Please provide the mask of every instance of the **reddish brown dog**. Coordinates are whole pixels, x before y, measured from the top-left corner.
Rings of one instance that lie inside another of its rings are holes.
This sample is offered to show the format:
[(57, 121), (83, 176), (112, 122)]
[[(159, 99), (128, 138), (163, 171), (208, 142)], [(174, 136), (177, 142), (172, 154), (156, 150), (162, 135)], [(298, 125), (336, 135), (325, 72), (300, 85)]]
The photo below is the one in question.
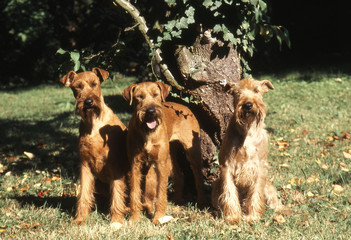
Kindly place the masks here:
[(141, 187), (142, 169), (146, 169), (147, 174), (146, 179), (151, 179), (150, 175), (152, 175), (155, 170), (157, 178), (157, 186), (155, 208), (153, 223), (158, 224), (160, 218), (164, 216), (167, 204), (167, 192), (168, 178), (172, 170), (174, 176), (176, 192), (180, 194), (183, 188), (183, 179), (179, 179), (181, 175), (174, 163), (177, 160), (171, 159), (169, 144), (172, 141), (179, 141), (184, 148), (188, 160), (192, 169), (194, 175), (197, 192), (197, 199), (201, 205), (204, 201), (203, 177), (201, 172), (202, 166), (201, 152), (200, 145), (200, 129), (197, 120), (192, 112), (186, 107), (182, 105), (164, 101), (169, 93), (169, 86), (160, 82), (145, 82), (138, 84), (134, 84), (123, 90), (123, 97), (134, 106), (134, 113), (130, 121), (127, 139), (127, 151), (128, 157), (131, 163), (130, 197), (131, 221), (138, 221), (140, 218), (140, 212), (142, 207), (141, 200)]
[(66, 86), (71, 88), (76, 99), (76, 107), (79, 112), (81, 119), (79, 130), (79, 150), (81, 163), (80, 178), (81, 187), (77, 203), (77, 208), (75, 221), (79, 224), (86, 220), (94, 204), (94, 200), (95, 184), (94, 175), (103, 182), (109, 184), (110, 188), (110, 211), (112, 223), (123, 223), (126, 209), (125, 203), (126, 177), (129, 167), (126, 152), (126, 137), (127, 131), (125, 126), (113, 112), (104, 102), (100, 86), (102, 82), (108, 78), (109, 74), (107, 71), (97, 68), (93, 68), (92, 71), (77, 73), (71, 71), (59, 80)]

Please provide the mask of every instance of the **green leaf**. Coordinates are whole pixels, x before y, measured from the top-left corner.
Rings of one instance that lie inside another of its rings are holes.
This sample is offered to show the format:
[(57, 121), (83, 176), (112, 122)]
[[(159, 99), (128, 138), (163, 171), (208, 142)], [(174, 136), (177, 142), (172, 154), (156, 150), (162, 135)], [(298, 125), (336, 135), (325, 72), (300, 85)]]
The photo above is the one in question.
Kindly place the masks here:
[(170, 32), (171, 30), (172, 32), (172, 30), (175, 26), (177, 22), (176, 20), (170, 20), (172, 21), (168, 21), (166, 25), (165, 23), (165, 29)]
[(216, 24), (213, 29), (214, 34), (215, 33), (219, 33), (218, 32), (222, 31), (222, 26), (220, 24)]
[(68, 51), (66, 51), (61, 48), (59, 48), (56, 53), (59, 54), (64, 54)]
[(76, 63), (79, 59), (80, 55), (79, 52), (70, 52), (70, 56), (73, 62)]
[(78, 71), (80, 67), (80, 62), (78, 61), (76, 61), (74, 67), (74, 71)]
[(266, 12), (267, 10), (267, 5), (264, 1), (260, 0), (259, 1), (259, 5), (263, 12)]
[(163, 36), (163, 40), (171, 40), (172, 38), (171, 34), (168, 32), (164, 32)]
[(211, 5), (212, 7), (213, 1), (211, 0), (204, 0), (203, 5), (204, 6), (207, 8), (209, 8)]
[(186, 17), (182, 17), (178, 23), (176, 24), (176, 28), (179, 29), (184, 29), (188, 28), (187, 18)]

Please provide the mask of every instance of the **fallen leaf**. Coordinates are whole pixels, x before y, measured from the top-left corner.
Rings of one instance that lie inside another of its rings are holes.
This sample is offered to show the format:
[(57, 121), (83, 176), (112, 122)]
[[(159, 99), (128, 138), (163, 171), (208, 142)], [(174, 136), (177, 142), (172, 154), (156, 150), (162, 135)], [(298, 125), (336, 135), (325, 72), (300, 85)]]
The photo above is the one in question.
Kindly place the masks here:
[(169, 236), (167, 236), (166, 240), (174, 240), (173, 236), (172, 235), (171, 233)]
[(7, 230), (7, 228), (5, 227), (0, 227), (0, 233), (8, 231)]
[(13, 172), (9, 171), (4, 175), (7, 176), (11, 176), (13, 174), (11, 173)]
[(343, 172), (350, 172), (350, 169), (342, 167), (341, 170)]
[(321, 168), (325, 170), (327, 170), (329, 167), (325, 164), (321, 164)]
[(273, 221), (277, 222), (280, 226), (281, 224), (286, 222), (285, 218), (281, 215), (277, 215), (273, 217)]
[(351, 159), (351, 154), (346, 152), (343, 152), (343, 154), (344, 158), (349, 159)]
[(43, 192), (44, 191), (40, 191), (38, 194), (38, 197), (43, 198), (44, 197), (43, 194), (44, 196)]
[(54, 181), (59, 181), (61, 179), (60, 176), (61, 175), (57, 175), (53, 176), (51, 180)]
[(285, 168), (289, 168), (290, 166), (288, 164), (284, 163), (285, 164), (280, 164), (279, 167)]
[(342, 79), (340, 78), (335, 78), (334, 81), (337, 82), (341, 83), (342, 81)]
[(305, 130), (302, 131), (303, 134), (308, 134), (309, 132), (309, 131), (305, 129)]
[(319, 182), (319, 178), (315, 176), (312, 175), (311, 177), (307, 178), (307, 183)]
[(344, 192), (344, 188), (340, 185), (336, 184), (337, 185), (333, 185), (333, 192), (339, 194), (343, 192)]
[(24, 154), (27, 158), (32, 159), (36, 156), (33, 154), (34, 153), (24, 151)]
[(279, 150), (282, 151), (286, 148), (289, 147), (290, 147), (290, 145), (286, 140), (282, 139), (278, 139), (277, 143), (278, 145)]
[(313, 193), (309, 191), (309, 193), (308, 191), (306, 195), (311, 198), (316, 196), (317, 195)]

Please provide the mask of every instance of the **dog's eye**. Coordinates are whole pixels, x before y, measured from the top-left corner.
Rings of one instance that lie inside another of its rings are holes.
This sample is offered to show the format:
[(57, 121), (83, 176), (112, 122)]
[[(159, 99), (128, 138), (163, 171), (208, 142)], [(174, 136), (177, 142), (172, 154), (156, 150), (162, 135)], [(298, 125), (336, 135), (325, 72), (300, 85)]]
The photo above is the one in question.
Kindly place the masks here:
[(255, 93), (259, 93), (259, 92), (258, 88), (255, 88), (254, 91)]
[(155, 98), (159, 96), (159, 94), (158, 93), (154, 93), (153, 96)]
[(79, 89), (83, 89), (83, 85), (82, 84), (78, 84), (77, 87)]
[(93, 88), (97, 86), (97, 83), (93, 82), (91, 85), (92, 89)]
[(144, 96), (140, 95), (137, 95), (136, 98), (140, 100), (143, 100)]

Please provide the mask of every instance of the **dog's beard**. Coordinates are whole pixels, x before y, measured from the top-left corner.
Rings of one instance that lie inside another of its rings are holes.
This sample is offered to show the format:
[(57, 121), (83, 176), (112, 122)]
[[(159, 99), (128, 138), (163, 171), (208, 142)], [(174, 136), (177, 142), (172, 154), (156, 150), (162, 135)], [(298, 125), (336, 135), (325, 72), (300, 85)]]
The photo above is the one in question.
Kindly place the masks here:
[(84, 105), (84, 100), (82, 101), (77, 101), (76, 104), (76, 112), (79, 112), (79, 114), (84, 122), (92, 123), (94, 119), (98, 118), (100, 116), (101, 110), (100, 105), (101, 107), (101, 102), (99, 98), (95, 98), (93, 99), (94, 103), (92, 106), (88, 107)]
[(257, 126), (261, 124), (264, 120), (265, 112), (264, 105), (262, 106), (256, 106), (252, 109), (247, 111), (248, 110), (244, 110), (241, 106), (236, 108), (235, 109), (235, 120), (236, 124), (240, 126), (240, 128), (241, 128), (246, 131), (253, 125)]

